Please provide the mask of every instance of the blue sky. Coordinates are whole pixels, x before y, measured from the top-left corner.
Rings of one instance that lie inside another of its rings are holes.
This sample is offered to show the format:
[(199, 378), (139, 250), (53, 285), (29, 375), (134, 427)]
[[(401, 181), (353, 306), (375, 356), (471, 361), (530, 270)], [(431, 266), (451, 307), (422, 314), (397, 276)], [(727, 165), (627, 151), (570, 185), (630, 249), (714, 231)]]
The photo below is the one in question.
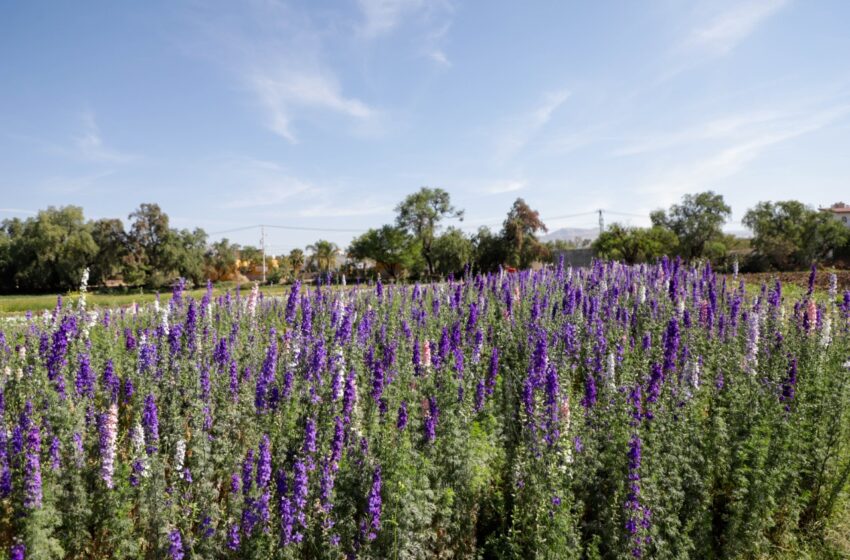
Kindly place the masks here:
[[(725, 195), (737, 221), (757, 200), (799, 199), (816, 206), (850, 199), (850, 8), (848, 1), (752, 0), (689, 2), (551, 2), (385, 0), (284, 2), (6, 2), (0, 10), (0, 219), (53, 205), (81, 204), (89, 217), (126, 217), (141, 202), (159, 202), (177, 227), (198, 227), (214, 232), (260, 223), (357, 231), (391, 221), (398, 200), (423, 185), (445, 188), (468, 215), (461, 227), (498, 226), (514, 198), (522, 196), (546, 218), (603, 209), (635, 216), (609, 214), (605, 219), (645, 226), (650, 210), (678, 201), (684, 193), (712, 189)], [(347, 245), (352, 233), (269, 230), (271, 249), (280, 253), (322, 237)], [(546, 220), (550, 228), (595, 226), (595, 215)], [(226, 233), (232, 241), (257, 244), (258, 231)]]

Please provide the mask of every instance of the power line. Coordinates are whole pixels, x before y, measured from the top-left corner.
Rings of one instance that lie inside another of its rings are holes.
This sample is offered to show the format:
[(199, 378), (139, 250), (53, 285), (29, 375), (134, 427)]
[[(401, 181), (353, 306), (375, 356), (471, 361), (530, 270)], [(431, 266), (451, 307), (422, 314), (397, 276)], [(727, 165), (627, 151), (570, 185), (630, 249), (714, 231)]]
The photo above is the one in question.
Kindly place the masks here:
[(623, 212), (614, 211), (606, 210), (602, 210), (605, 212), (611, 214), (630, 217), (645, 218), (650, 217), (648, 216), (643, 214), (639, 214)]
[(266, 251), (265, 234), (265, 230), (261, 225), (261, 236), (262, 258), (262, 275), (263, 285), (266, 281)]
[(547, 220), (554, 220), (570, 218), (585, 216), (597, 214), (598, 210), (593, 210), (595, 211), (591, 211), (573, 214), (569, 214), (557, 216), (544, 217), (540, 219)]
[[(267, 228), (295, 231), (327, 232), (334, 233), (362, 233), (367, 230), (361, 229), (320, 227), (276, 225), (267, 224), (252, 225), (211, 232), (208, 235), (217, 235), (242, 231)], [(648, 216), (640, 214), (601, 209), (598, 210), (544, 217), (540, 219), (550, 221), (575, 218), (594, 215), (599, 215), (601, 220), (603, 212), (614, 215), (641, 218), (647, 218)], [(495, 221), (491, 222), (482, 222), (486, 224), (498, 222)]]
[(17, 208), (0, 208), (0, 213), (9, 214), (22, 214), (31, 215), (35, 216), (39, 212), (30, 210)]
[(212, 232), (208, 235), (216, 235), (260, 228), (270, 228), (287, 230), (302, 231), (331, 232), (354, 233), (361, 233), (365, 231), (361, 229), (331, 228), (325, 228), (301, 226), (289, 226), (261, 224), (247, 226)]
[(367, 230), (359, 229), (331, 228), (321, 228), (301, 226), (282, 226), (265, 224), (264, 227), (270, 228), (290, 230), (305, 231), (332, 232), (355, 233), (361, 233)]
[(209, 235), (216, 235), (220, 234), (229, 233), (254, 229), (261, 226), (257, 226), (251, 225), (253, 226), (247, 226), (213, 232), (209, 232)]

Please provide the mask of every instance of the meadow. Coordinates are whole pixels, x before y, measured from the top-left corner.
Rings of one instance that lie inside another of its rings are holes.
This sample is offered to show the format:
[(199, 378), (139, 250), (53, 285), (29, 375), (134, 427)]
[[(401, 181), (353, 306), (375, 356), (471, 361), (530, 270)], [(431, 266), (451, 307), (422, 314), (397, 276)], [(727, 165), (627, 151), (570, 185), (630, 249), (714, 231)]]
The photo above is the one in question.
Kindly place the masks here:
[[(160, 297), (157, 290), (133, 289), (85, 293), (89, 305), (104, 308), (113, 308), (127, 307), (137, 304), (144, 305), (152, 302)], [(57, 296), (53, 294), (28, 294), (16, 295), (0, 295), (0, 315), (19, 315), (28, 312), (34, 313), (52, 309), (56, 306)], [(252, 289), (250, 284), (239, 286), (234, 283), (221, 282), (216, 284), (213, 290), (213, 295), (222, 295), (228, 291), (236, 292), (240, 289)], [(285, 295), (287, 288), (282, 286), (260, 286), (260, 291), (266, 296), (278, 296)], [(75, 305), (80, 297), (80, 291), (65, 292), (61, 296), (67, 303)], [(186, 297), (200, 299), (206, 293), (206, 289), (185, 290)], [(160, 300), (165, 303), (171, 298), (171, 293), (163, 293)]]
[(95, 302), (89, 293), (0, 325), (0, 550), (11, 558), (526, 558), (843, 558), (850, 554), (848, 500), (850, 472), (850, 291), (839, 295), (834, 276), (812, 274), (804, 288), (790, 291), (778, 280), (747, 287), (742, 278), (664, 258), (653, 266), (597, 262), (587, 270), (559, 266), (535, 272), (470, 276), (449, 283), (341, 288), (292, 286), (284, 291), (186, 291), (178, 282), (170, 299)]

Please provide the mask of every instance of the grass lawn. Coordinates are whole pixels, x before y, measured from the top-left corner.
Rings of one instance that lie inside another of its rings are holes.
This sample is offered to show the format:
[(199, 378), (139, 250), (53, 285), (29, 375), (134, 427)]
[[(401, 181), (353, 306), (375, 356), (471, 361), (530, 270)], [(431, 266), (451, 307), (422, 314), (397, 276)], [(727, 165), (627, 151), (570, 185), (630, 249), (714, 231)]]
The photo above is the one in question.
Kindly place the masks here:
[[(54, 309), (58, 295), (44, 294), (42, 295), (0, 295), (0, 315), (25, 313), (27, 311), (37, 312)], [(128, 306), (134, 303), (142, 304), (152, 302), (156, 296), (156, 291), (139, 291), (134, 293), (103, 293), (89, 292), (86, 297), (88, 307), (115, 307)], [(262, 286), (260, 289), (263, 294), (269, 296), (280, 296), (288, 293), (290, 288), (287, 284), (278, 286)], [(222, 284), (214, 287), (214, 295), (220, 295), (229, 290), (235, 290), (235, 285)], [(198, 300), (202, 298), (206, 290), (202, 289), (187, 290), (187, 294)], [(78, 292), (62, 294), (63, 300), (67, 301), (76, 302), (79, 296)], [(161, 302), (165, 303), (171, 299), (171, 290), (160, 291)], [(251, 288), (251, 284), (243, 284), (241, 288), (243, 295), (247, 295)]]
[[(739, 277), (745, 281), (747, 291), (752, 294), (757, 293), (761, 288), (761, 282), (767, 283), (768, 289), (772, 289), (777, 276), (783, 280), (783, 296), (787, 299), (800, 299), (807, 291), (808, 271), (794, 273), (775, 273), (743, 274)], [(55, 308), (57, 296), (52, 294), (40, 295), (0, 295), (0, 315), (21, 314), (27, 311), (38, 312)], [(134, 303), (144, 304), (153, 301), (156, 296), (156, 291), (138, 291), (134, 293), (101, 293), (91, 292), (87, 294), (88, 307), (115, 307), (128, 306)], [(263, 286), (259, 289), (267, 296), (279, 296), (289, 293), (289, 284), (288, 285)], [(829, 273), (825, 271), (819, 273), (817, 296), (819, 300), (826, 297), (826, 283)], [(214, 294), (219, 295), (236, 289), (237, 284), (225, 282), (214, 286)], [(839, 293), (850, 286), (850, 271), (840, 271), (839, 282)], [(196, 299), (202, 298), (206, 288), (187, 290), (187, 294)], [(171, 299), (171, 291), (167, 289), (160, 292), (163, 304)], [(62, 294), (63, 299), (74, 301), (78, 298), (79, 292)], [(737, 285), (731, 274), (726, 276), (729, 288), (734, 289)], [(249, 282), (241, 285), (242, 292), (252, 289)]]

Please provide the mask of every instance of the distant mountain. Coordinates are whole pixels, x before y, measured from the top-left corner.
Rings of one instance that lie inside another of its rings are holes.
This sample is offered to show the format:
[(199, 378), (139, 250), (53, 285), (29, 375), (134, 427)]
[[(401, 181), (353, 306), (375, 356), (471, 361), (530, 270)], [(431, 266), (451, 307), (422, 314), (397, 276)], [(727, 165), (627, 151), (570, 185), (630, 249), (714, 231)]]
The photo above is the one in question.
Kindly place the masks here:
[[(541, 241), (551, 241), (555, 240), (574, 241), (577, 239), (586, 239), (591, 241), (595, 240), (599, 232), (598, 228), (560, 228), (540, 237)], [(746, 229), (730, 229), (723, 232), (737, 237), (749, 239), (753, 237), (752, 232)]]
[(552, 241), (556, 240), (573, 241), (577, 239), (582, 239), (593, 240), (597, 237), (599, 232), (598, 228), (561, 228), (540, 237), (541, 241)]
[(737, 229), (733, 230), (732, 229), (728, 230), (724, 230), (724, 233), (733, 235), (736, 237), (747, 239), (752, 239), (753, 235), (752, 231), (745, 229)]

